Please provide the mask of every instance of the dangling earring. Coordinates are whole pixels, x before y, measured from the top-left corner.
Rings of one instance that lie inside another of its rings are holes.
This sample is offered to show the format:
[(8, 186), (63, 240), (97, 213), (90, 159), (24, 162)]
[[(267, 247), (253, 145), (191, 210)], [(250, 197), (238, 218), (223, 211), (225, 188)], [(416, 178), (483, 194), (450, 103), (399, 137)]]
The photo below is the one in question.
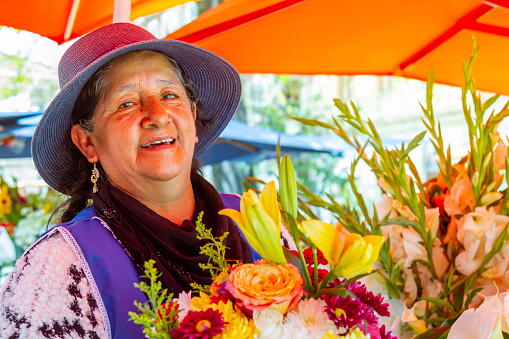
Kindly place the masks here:
[(92, 170), (91, 182), (93, 183), (93, 193), (97, 193), (98, 191), (97, 185), (96, 184), (100, 176), (100, 174), (96, 166), (96, 162), (93, 162), (94, 167)]

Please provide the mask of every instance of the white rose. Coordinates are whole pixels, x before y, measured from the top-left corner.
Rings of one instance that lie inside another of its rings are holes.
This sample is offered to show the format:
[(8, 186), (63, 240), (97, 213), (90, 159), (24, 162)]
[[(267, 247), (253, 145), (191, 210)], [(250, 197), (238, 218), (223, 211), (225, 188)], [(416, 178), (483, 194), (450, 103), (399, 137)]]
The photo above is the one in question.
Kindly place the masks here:
[(278, 311), (266, 308), (260, 311), (256, 310), (253, 313), (253, 319), (255, 323), (256, 328), (260, 331), (258, 338), (260, 339), (281, 338), (283, 335), (283, 315)]

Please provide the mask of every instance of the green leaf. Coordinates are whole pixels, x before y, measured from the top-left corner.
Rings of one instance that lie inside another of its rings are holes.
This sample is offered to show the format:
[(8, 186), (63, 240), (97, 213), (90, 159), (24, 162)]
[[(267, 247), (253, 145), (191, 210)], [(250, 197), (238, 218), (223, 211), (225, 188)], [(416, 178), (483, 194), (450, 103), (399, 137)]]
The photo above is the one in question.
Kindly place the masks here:
[(473, 299), (479, 292), (483, 290), (483, 288), (482, 287), (474, 289), (470, 292), (465, 302), (464, 307), (466, 309), (468, 309), (470, 304)]
[(399, 217), (395, 217), (397, 218), (392, 218), (387, 220), (380, 223), (382, 225), (380, 226), (393, 225), (405, 226), (406, 227), (408, 226), (417, 227), (415, 228), (420, 227), (420, 224), (419, 224), (412, 220), (407, 218)]
[(427, 110), (430, 110), (432, 107), (433, 87), (434, 86), (433, 79), (434, 78), (433, 73), (433, 66), (430, 71), (430, 74), (427, 82), (426, 93)]
[(343, 287), (335, 287), (333, 288), (325, 288), (321, 289), (317, 292), (315, 296), (317, 296), (322, 297), (324, 294), (329, 295), (335, 295), (339, 296), (343, 298), (347, 297), (349, 295), (353, 297), (356, 295), (352, 292)]
[(441, 335), (438, 339), (447, 339), (448, 337), (448, 336), (450, 329), (449, 329)]
[(451, 311), (451, 313), (455, 314), (454, 308), (451, 304), (444, 300), (436, 298), (427, 297), (423, 297), (420, 299), (425, 300), (437, 305), (442, 306), (446, 308)]
[(299, 257), (292, 252), (290, 250), (283, 246), (283, 252), (286, 259), (288, 263), (295, 265), (299, 270), (300, 273), (303, 278), (304, 276), (304, 269), (300, 260)]
[(427, 133), (426, 131), (423, 131), (413, 138), (410, 143), (409, 142), (406, 152), (400, 157), (402, 158), (406, 157), (406, 156), (409, 152), (417, 147)]
[(501, 95), (500, 94), (496, 94), (488, 99), (482, 106), (482, 111), (485, 111), (495, 103)]
[(329, 124), (313, 119), (308, 119), (296, 117), (289, 117), (292, 119), (300, 122), (305, 125), (312, 126), (317, 126), (324, 127), (328, 129), (335, 130), (335, 127)]
[(434, 328), (430, 329), (423, 333), (414, 337), (414, 339), (437, 339), (441, 338), (445, 335), (447, 335), (443, 338), (446, 338), (449, 331), (449, 328), (441, 327), (439, 328)]

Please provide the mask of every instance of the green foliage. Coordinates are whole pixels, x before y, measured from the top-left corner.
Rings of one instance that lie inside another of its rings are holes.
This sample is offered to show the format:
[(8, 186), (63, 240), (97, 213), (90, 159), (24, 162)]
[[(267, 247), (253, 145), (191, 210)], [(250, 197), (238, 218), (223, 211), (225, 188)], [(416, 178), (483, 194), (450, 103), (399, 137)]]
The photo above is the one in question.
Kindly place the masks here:
[[(172, 302), (173, 294), (168, 294), (167, 289), (162, 290), (162, 284), (159, 278), (162, 274), (158, 273), (157, 268), (154, 267), (155, 261), (151, 259), (144, 264), (145, 268), (144, 273), (141, 277), (143, 281), (138, 284), (134, 283), (135, 287), (140, 289), (146, 295), (148, 300), (145, 304), (135, 301), (134, 304), (141, 313), (129, 312), (130, 320), (144, 327), (143, 332), (150, 339), (162, 339), (171, 338), (169, 334), (172, 330), (178, 327), (176, 304)], [(200, 240), (206, 240), (206, 243), (200, 247), (200, 254), (206, 254), (209, 258), (209, 263), (200, 265), (204, 270), (208, 269), (213, 279), (220, 273), (225, 270), (229, 270), (229, 265), (225, 257), (225, 253), (227, 248), (223, 243), (229, 232), (226, 232), (219, 237), (214, 237), (209, 228), (208, 230), (202, 222), (203, 210), (199, 215), (196, 222), (197, 238)], [(195, 291), (201, 291), (209, 293), (209, 287), (193, 283), (191, 285)]]
[(203, 211), (201, 211), (197, 219), (196, 228), (198, 233), (197, 238), (200, 240), (208, 240), (204, 245), (200, 247), (200, 254), (205, 254), (209, 258), (209, 262), (206, 264), (200, 264), (200, 267), (205, 270), (208, 269), (213, 279), (224, 270), (228, 269), (229, 265), (225, 257), (225, 253), (227, 248), (224, 244), (224, 239), (226, 239), (229, 233), (227, 232), (223, 233), (220, 237), (214, 237), (211, 232), (211, 229), (204, 227), (206, 226), (202, 223)]
[(147, 295), (148, 301), (143, 304), (135, 300), (134, 304), (141, 313), (129, 312), (130, 320), (144, 327), (143, 332), (149, 339), (163, 339), (172, 338), (169, 334), (172, 330), (178, 327), (176, 304), (172, 303), (173, 294), (168, 294), (166, 289), (162, 290), (162, 285), (159, 279), (161, 275), (154, 266), (155, 260), (150, 260), (145, 263), (144, 275), (140, 278), (149, 280), (148, 284), (143, 281), (138, 284), (136, 282), (134, 285)]
[[(417, 232), (426, 251), (426, 259), (412, 261), (411, 268), (417, 287), (417, 299), (427, 301), (424, 319), (430, 329), (416, 338), (446, 338), (451, 325), (468, 307), (480, 289), (475, 287), (475, 282), (488, 270), (490, 261), (509, 243), (509, 224), (504, 228), (476, 271), (467, 276), (457, 272), (454, 264), (456, 256), (462, 248), (460, 244), (451, 244), (447, 249), (450, 263), (443, 275), (439, 277), (435, 269), (432, 256), (435, 237), (440, 237), (442, 246), (445, 235), (443, 229), (432, 235), (426, 220), (425, 208), (432, 208), (426, 185), (421, 180), (409, 155), (418, 146), (428, 132), (438, 158), (439, 170), (449, 191), (453, 185), (453, 180), (466, 165), (467, 175), (471, 180), (475, 203), (472, 210), (480, 206), (488, 206), (500, 200), (501, 215), (509, 215), (509, 190), (498, 192), (504, 178), (509, 185), (509, 159), (505, 159), (505, 175), (500, 176), (495, 166), (495, 146), (499, 139), (496, 129), (500, 122), (509, 115), (509, 102), (497, 113), (487, 113), (500, 96), (494, 95), (484, 102), (476, 91), (475, 82), (472, 76), (472, 65), (477, 53), (477, 46), (473, 40), (473, 52), (468, 62), (464, 62), (465, 84), (462, 91), (463, 114), (469, 130), (470, 152), (459, 164), (453, 165), (450, 147), (445, 148), (441, 127), (433, 112), (433, 71), (431, 71), (426, 90), (426, 107), (420, 104), (424, 115), (423, 122), (427, 130), (420, 133), (406, 145), (391, 149), (386, 148), (371, 119), (363, 119), (354, 103), (347, 104), (337, 98), (334, 102), (340, 113), (337, 118), (332, 118), (333, 123), (323, 122), (315, 119), (293, 118), (305, 125), (330, 130), (355, 149), (359, 155), (353, 160), (348, 178), (357, 203), (356, 208), (335, 202), (334, 195), (329, 194), (325, 200), (303, 185), (299, 185), (300, 209), (305, 212), (310, 210), (309, 205), (330, 210), (347, 231), (362, 234), (382, 234), (381, 225), (397, 225), (413, 229)], [(359, 160), (364, 161), (376, 176), (383, 191), (394, 201), (408, 209), (409, 213), (393, 209), (398, 215), (392, 218), (388, 215), (380, 216), (375, 211), (370, 213), (362, 196), (357, 190), (354, 175)], [(375, 275), (382, 278), (390, 296), (399, 299), (404, 292), (405, 281), (402, 275), (402, 262), (395, 263), (390, 256), (390, 237), (382, 247), (379, 258), (385, 272)], [(437, 298), (424, 297), (419, 271), (419, 266), (428, 270), (433, 280), (441, 282), (442, 290)], [(365, 152), (367, 144), (374, 149), (373, 156)], [(347, 134), (347, 127), (355, 130), (356, 134)]]
[(9, 55), (0, 53), (0, 64), (4, 65), (10, 69), (15, 71), (14, 75), (8, 78), (8, 81), (0, 86), (0, 99), (5, 99), (11, 96), (17, 95), (24, 91), (27, 87), (27, 86), (31, 84), (33, 80), (32, 78), (26, 75), (30, 71), (25, 67), (28, 60), (28, 57), (22, 57)]
[[(498, 190), (502, 181), (496, 182), (494, 180), (495, 169), (494, 162), (494, 148), (496, 140), (494, 140), (496, 129), (501, 121), (509, 115), (509, 100), (498, 113), (493, 112), (486, 118), (487, 111), (498, 99), (501, 95), (494, 95), (483, 103), (480, 96), (476, 91), (475, 82), (472, 76), (472, 65), (478, 51), (476, 45), (475, 39), (473, 39), (473, 52), (468, 63), (464, 62), (464, 68), (465, 84), (462, 90), (463, 113), (468, 126), (470, 145), (471, 150), (467, 157), (469, 177), (472, 178), (472, 187), (475, 200), (475, 207), (484, 205), (482, 199), (489, 194)], [(473, 102), (473, 113), (467, 103), (469, 99)], [(507, 211), (507, 204), (502, 207)]]

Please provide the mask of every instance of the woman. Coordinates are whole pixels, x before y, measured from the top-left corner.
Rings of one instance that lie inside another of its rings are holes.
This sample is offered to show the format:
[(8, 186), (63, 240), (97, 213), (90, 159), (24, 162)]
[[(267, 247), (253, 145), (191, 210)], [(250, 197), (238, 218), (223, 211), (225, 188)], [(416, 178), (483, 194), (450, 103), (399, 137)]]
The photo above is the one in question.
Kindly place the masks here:
[(194, 157), (199, 155), (214, 141), (230, 120), (240, 100), (241, 86), (238, 74), (228, 63), (213, 54), (194, 46), (177, 41), (159, 40), (143, 29), (131, 24), (120, 23), (103, 27), (81, 38), (63, 56), (59, 66), (60, 92), (45, 112), (33, 137), (32, 154), (39, 173), (49, 186), (71, 197), (61, 217), (63, 223), (40, 238), (21, 258), (0, 292), (0, 326), (2, 338), (57, 337), (116, 338), (144, 338), (140, 326), (128, 321), (128, 311), (134, 311), (133, 300), (146, 301), (145, 296), (132, 285), (138, 281), (145, 260), (154, 259), (161, 274), (163, 285), (175, 294), (190, 290), (190, 283), (210, 284), (212, 278), (198, 266), (209, 259), (198, 252), (202, 242), (197, 239), (194, 223), (199, 213), (203, 211), (203, 222), (217, 236), (229, 231), (226, 241), (228, 260), (252, 261), (251, 251), (232, 221), (216, 213), (226, 206), (238, 208), (239, 198), (229, 195), (221, 195), (197, 173), (198, 164)]

